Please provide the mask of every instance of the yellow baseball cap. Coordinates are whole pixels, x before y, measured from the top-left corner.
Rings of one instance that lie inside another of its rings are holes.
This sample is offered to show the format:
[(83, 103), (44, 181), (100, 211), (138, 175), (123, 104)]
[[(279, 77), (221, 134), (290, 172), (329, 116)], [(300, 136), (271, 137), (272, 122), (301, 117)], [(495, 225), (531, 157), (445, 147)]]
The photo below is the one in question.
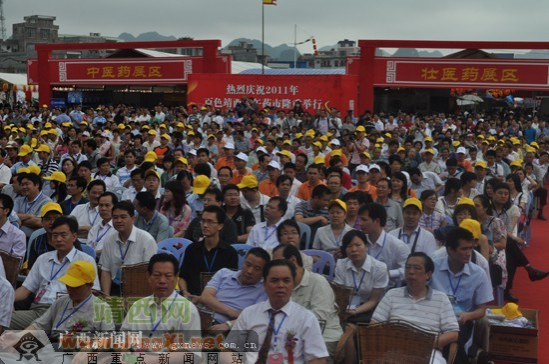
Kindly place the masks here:
[(29, 172), (34, 174), (39, 175), (41, 174), (41, 168), (37, 165), (30, 165), (28, 168)]
[(289, 140), (284, 140), (283, 143), (283, 145), (291, 145), (291, 141)]
[(360, 125), (357, 127), (356, 127), (355, 131), (358, 132), (366, 132), (366, 130), (364, 126)]
[(118, 129), (125, 129), (126, 128), (125, 124), (121, 123), (122, 124), (118, 124)]
[(42, 144), (34, 151), (39, 152), (51, 153), (51, 151), (50, 147), (46, 144)]
[(330, 208), (333, 206), (337, 206), (341, 208), (347, 213), (347, 206), (345, 202), (339, 199), (335, 199), (329, 202), (328, 208)]
[(145, 154), (145, 158), (144, 161), (149, 162), (156, 162), (156, 161), (158, 158), (157, 154), (154, 151), (150, 151)]
[(210, 186), (211, 182), (209, 178), (205, 175), (199, 175), (194, 179), (193, 186), (193, 193), (199, 195), (203, 194), (207, 189)]
[(324, 135), (320, 137), (319, 140), (322, 141), (328, 142), (328, 140), (327, 136)]
[(397, 149), (397, 153), (401, 152), (405, 152), (406, 151), (404, 147), (400, 147)]
[(42, 130), (39, 135), (41, 136), (45, 136), (49, 135), (49, 132), (46, 130)]
[(341, 158), (342, 154), (343, 154), (341, 149), (335, 149), (337, 150), (333, 150), (331, 153), (331, 156), (340, 156)]
[(247, 188), (254, 189), (258, 187), (258, 183), (257, 178), (253, 175), (247, 175), (249, 176), (244, 176), (241, 181), (237, 186), (241, 189)]
[(322, 148), (322, 144), (321, 143), (317, 141), (317, 142), (312, 143), (313, 145), (317, 147)]
[(26, 145), (21, 146), (20, 150), (19, 151), (18, 156), (22, 157), (27, 155), (31, 153), (32, 153), (32, 148), (28, 145), (24, 144)]
[(167, 134), (162, 134), (161, 137), (163, 139), (167, 139), (165, 140), (171, 141), (171, 137)]
[(52, 173), (50, 177), (45, 177), (42, 179), (46, 180), (50, 180), (57, 181), (62, 183), (66, 183), (67, 177), (66, 179), (66, 175), (62, 172), (58, 171), (56, 171)]
[(370, 152), (366, 152), (366, 151), (361, 154), (363, 155), (369, 159), (371, 159), (371, 157), (369, 153)]
[(187, 159), (183, 158), (185, 157), (181, 157), (176, 159), (175, 158), (174, 164), (178, 162), (185, 164), (183, 165), (188, 165), (188, 163)]
[(481, 227), (479, 222), (473, 219), (464, 219), (459, 225), (459, 227), (463, 228), (469, 231), (473, 234), (474, 239), (478, 239), (481, 235)]
[(157, 133), (155, 130), (149, 130), (148, 133), (150, 135), (155, 135), (156, 137)]
[(474, 165), (475, 169), (476, 167), (480, 167), (486, 169), (487, 169), (487, 164), (483, 161), (477, 161)]
[(83, 121), (79, 124), (82, 125), (88, 126), (88, 123), (85, 121)]
[(280, 155), (282, 155), (287, 157), (291, 159), (292, 153), (287, 150), (281, 150), (283, 151), (279, 151), (275, 154)]
[(150, 176), (154, 176), (160, 180), (160, 176), (158, 172), (153, 168), (149, 169), (145, 172), (145, 179), (146, 179)]
[(469, 205), (474, 206), (474, 201), (471, 199), (467, 197), (463, 197), (458, 201), (457, 205)]
[(36, 148), (36, 147), (38, 143), (37, 139), (36, 138), (32, 138), (31, 141), (31, 148)]
[(21, 167), (23, 168), (19, 168), (17, 171), (17, 174), (27, 173), (31, 173), (30, 172), (29, 168), (25, 167)]
[(511, 165), (509, 166), (513, 167), (513, 166), (515, 167), (522, 168), (522, 160), (515, 160), (509, 164)]
[(80, 287), (86, 284), (94, 283), (96, 276), (96, 269), (94, 264), (88, 261), (81, 260), (77, 261), (73, 261), (68, 268), (66, 273), (58, 279), (62, 283), (70, 287)]
[(186, 126), (181, 122), (178, 122), (176, 125), (176, 127), (183, 128)]
[(427, 149), (423, 152), (426, 153), (428, 153), (433, 155), (435, 154), (433, 149)]
[(522, 317), (523, 315), (518, 308), (518, 304), (510, 302), (506, 304), (500, 309), (490, 309), (491, 314), (494, 315), (501, 315), (505, 316), (506, 320), (513, 320), (517, 318)]
[(41, 207), (40, 214), (41, 217), (45, 217), (47, 213), (54, 211), (57, 212), (62, 215), (63, 213), (62, 209), (60, 205), (60, 204), (53, 202), (49, 202), (45, 204)]
[(414, 206), (420, 210), (421, 212), (422, 210), (422, 204), (420, 200), (412, 197), (413, 198), (410, 198), (406, 199), (403, 205), (403, 209), (409, 206)]
[(318, 156), (314, 158), (313, 164), (324, 164), (325, 162), (325, 158), (321, 156)]

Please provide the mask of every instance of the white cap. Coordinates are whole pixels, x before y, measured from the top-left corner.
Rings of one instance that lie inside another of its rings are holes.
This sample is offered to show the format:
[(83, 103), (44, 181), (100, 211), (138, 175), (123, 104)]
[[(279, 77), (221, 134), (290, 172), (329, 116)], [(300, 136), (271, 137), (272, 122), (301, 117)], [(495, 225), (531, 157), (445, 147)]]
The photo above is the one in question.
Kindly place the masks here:
[(376, 164), (372, 164), (369, 168), (370, 172), (373, 169), (377, 169), (379, 171), (381, 170), (380, 166)]
[(340, 146), (341, 144), (339, 140), (334, 138), (334, 139), (330, 141), (330, 144)]
[(463, 154), (467, 154), (467, 151), (465, 147), (460, 147), (457, 149), (457, 153), (459, 154), (461, 153)]
[(359, 172), (360, 171), (367, 173), (369, 173), (369, 169), (368, 166), (367, 166), (363, 164), (356, 166), (355, 172)]
[(248, 156), (242, 152), (238, 153), (235, 157), (236, 158), (246, 162), (248, 162)]
[(189, 153), (186, 153), (193, 156), (197, 156), (197, 151), (194, 149), (193, 149), (187, 152)]
[(280, 164), (276, 161), (271, 161), (268, 165), (268, 167), (271, 167), (276, 169), (281, 170), (281, 168)]
[(262, 152), (266, 154), (268, 154), (268, 151), (263, 147), (261, 146), (256, 149), (256, 153), (258, 152)]
[(105, 132), (102, 132), (101, 136), (104, 137), (109, 138), (109, 134)]
[(87, 131), (85, 131), (81, 134), (84, 136), (90, 137), (90, 133)]
[(233, 150), (235, 149), (233, 143), (226, 143), (225, 147), (224, 145), (223, 148), (228, 149), (233, 149)]

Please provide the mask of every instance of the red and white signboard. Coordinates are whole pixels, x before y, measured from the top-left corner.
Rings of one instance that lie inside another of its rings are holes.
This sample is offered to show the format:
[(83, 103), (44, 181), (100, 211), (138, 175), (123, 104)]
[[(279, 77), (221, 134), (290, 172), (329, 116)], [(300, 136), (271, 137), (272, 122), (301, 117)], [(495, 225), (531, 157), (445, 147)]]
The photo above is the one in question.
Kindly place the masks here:
[(188, 88), (188, 102), (201, 106), (207, 104), (211, 105), (215, 108), (226, 109), (234, 108), (242, 97), (254, 98), (258, 103), (260, 109), (267, 107), (275, 107), (279, 109), (291, 109), (296, 101), (300, 101), (304, 110), (311, 112), (321, 109), (327, 109), (334, 107), (340, 110), (354, 109), (357, 98), (357, 77), (346, 75), (229, 75), (200, 74), (194, 73), (189, 75)]

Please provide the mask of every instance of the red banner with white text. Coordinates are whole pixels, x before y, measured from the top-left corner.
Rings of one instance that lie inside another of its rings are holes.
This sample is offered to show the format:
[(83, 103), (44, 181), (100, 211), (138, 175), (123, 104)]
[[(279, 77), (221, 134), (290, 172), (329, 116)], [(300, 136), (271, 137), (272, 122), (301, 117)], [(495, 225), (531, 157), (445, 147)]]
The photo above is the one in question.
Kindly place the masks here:
[(224, 75), (202, 74), (193, 73), (189, 75), (188, 88), (188, 103), (193, 103), (199, 106), (207, 104), (220, 109), (230, 109), (235, 107), (242, 97), (254, 98), (258, 102), (259, 108), (274, 107), (278, 109), (291, 109), (296, 101), (301, 101), (303, 110), (313, 113), (321, 108), (327, 110), (334, 107), (341, 111), (355, 109), (357, 97), (357, 77), (348, 75)]

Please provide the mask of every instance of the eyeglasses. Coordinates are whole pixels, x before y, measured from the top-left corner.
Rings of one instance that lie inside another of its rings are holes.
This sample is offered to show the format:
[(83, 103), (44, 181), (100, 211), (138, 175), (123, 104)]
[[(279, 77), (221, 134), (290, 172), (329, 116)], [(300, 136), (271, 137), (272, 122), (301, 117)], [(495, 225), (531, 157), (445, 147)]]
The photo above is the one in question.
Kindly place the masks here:
[(299, 233), (295, 230), (293, 231), (286, 231), (281, 233), (281, 236), (287, 237), (288, 236), (292, 236), (299, 235)]
[(202, 220), (199, 222), (203, 225), (210, 225), (219, 224), (219, 222), (211, 220)]

